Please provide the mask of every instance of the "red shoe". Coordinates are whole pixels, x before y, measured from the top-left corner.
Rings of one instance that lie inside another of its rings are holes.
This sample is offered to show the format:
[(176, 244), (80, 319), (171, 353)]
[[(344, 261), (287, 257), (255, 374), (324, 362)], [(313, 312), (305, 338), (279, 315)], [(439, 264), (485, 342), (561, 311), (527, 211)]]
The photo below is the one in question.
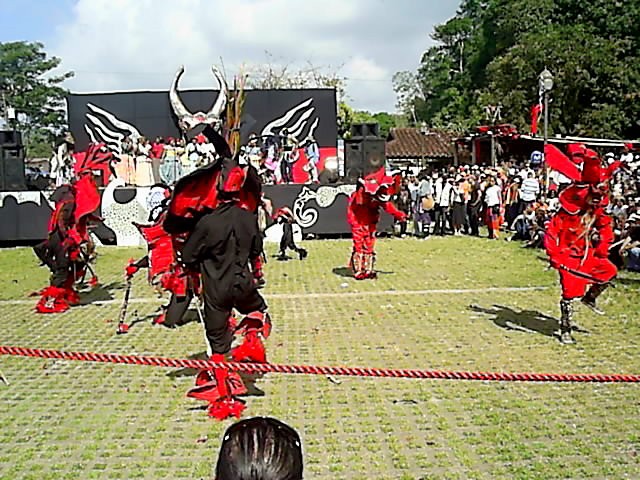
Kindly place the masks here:
[(53, 313), (62, 313), (69, 309), (69, 305), (65, 298), (67, 289), (51, 286), (44, 289), (40, 292), (41, 297), (36, 306), (36, 312), (46, 314)]
[(159, 325), (164, 324), (166, 315), (166, 312), (163, 312), (153, 319), (153, 325)]
[(232, 359), (237, 362), (247, 362), (266, 363), (267, 361), (265, 347), (258, 335), (257, 331), (253, 330), (246, 333), (245, 337), (242, 343), (231, 351)]

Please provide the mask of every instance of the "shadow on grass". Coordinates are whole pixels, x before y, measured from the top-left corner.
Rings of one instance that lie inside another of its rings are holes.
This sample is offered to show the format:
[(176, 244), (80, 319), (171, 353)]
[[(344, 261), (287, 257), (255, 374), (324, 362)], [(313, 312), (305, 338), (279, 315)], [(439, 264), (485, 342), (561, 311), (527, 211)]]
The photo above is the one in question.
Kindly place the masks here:
[[(335, 267), (332, 269), (332, 273), (338, 276), (349, 278), (354, 278), (354, 275), (352, 271), (349, 267)], [(391, 271), (384, 271), (376, 270), (377, 275), (388, 275), (396, 273)]]
[[(528, 333), (538, 333), (553, 338), (558, 338), (559, 321), (555, 318), (534, 310), (516, 310), (507, 306), (497, 305), (487, 308), (473, 304), (468, 307), (474, 312), (489, 315), (494, 324), (499, 327), (508, 330), (513, 330)], [(589, 332), (576, 326), (573, 330), (584, 333)]]
[(613, 284), (619, 284), (623, 285), (636, 286), (640, 284), (640, 275), (631, 273), (630, 272), (626, 272), (625, 276), (620, 276), (613, 280)]
[(350, 268), (346, 267), (334, 267), (332, 270), (333, 274), (344, 277), (353, 278), (354, 278), (353, 272), (352, 272)]
[(90, 291), (81, 293), (81, 298), (80, 305), (88, 305), (94, 302), (99, 301), (105, 301), (112, 300), (115, 298), (112, 292), (123, 288), (123, 283), (119, 281), (113, 282), (104, 285), (100, 284), (95, 287), (93, 287)]
[[(192, 377), (198, 374), (199, 370), (192, 368), (182, 368), (168, 373), (165, 375), (171, 378)], [(206, 351), (191, 355), (187, 358), (190, 360), (207, 360), (208, 356)]]

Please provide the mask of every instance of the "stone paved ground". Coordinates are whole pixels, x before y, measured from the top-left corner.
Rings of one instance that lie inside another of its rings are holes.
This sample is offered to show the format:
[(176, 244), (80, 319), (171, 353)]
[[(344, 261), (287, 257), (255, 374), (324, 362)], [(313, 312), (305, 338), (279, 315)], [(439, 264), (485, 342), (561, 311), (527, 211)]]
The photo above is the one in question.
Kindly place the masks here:
[[(625, 274), (616, 289), (604, 293), (605, 318), (581, 308), (576, 315), (586, 333), (577, 333), (578, 345), (563, 347), (555, 339), (558, 291), (554, 271), (546, 271), (540, 253), (521, 249), (515, 244), (463, 238), (421, 240), (397, 239), (379, 241), (379, 280), (360, 284), (344, 274), (350, 246), (348, 241), (308, 241), (309, 259), (267, 263), (268, 287), (264, 290), (270, 304), (275, 329), (267, 344), (272, 362), (410, 368), (521, 371), (640, 373), (639, 276)], [(430, 381), (299, 376), (270, 374), (257, 382), (266, 396), (249, 398), (245, 416), (272, 415), (292, 425), (301, 433), (305, 449), (306, 479), (481, 479), (640, 478), (640, 385), (579, 385)], [(210, 479), (222, 433), (231, 422), (210, 420), (197, 402), (183, 395), (193, 382), (192, 372), (154, 368), (2, 357), (0, 368), (12, 384), (0, 386), (0, 479)], [(121, 273), (128, 257), (140, 255), (141, 249), (103, 249), (97, 266), (104, 286), (84, 296), (87, 303), (59, 316), (36, 316), (26, 295), (46, 283), (46, 275), (27, 248), (0, 251), (0, 344), (59, 349), (188, 357), (204, 351), (201, 327), (195, 321), (174, 332), (140, 321), (124, 337), (113, 334), (123, 289)], [(140, 274), (135, 282), (131, 315), (141, 320), (159, 305)]]

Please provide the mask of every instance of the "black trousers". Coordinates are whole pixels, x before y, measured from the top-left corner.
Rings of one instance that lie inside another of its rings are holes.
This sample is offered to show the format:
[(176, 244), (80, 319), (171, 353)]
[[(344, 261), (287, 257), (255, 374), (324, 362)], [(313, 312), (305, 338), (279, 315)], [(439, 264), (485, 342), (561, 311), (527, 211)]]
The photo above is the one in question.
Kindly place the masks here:
[(286, 183), (292, 183), (293, 181), (292, 174), (293, 164), (288, 161), (286, 156), (281, 162), (281, 170), (283, 181)]
[(165, 326), (170, 327), (180, 325), (185, 313), (186, 313), (193, 297), (193, 291), (188, 290), (186, 296), (180, 297), (172, 294), (170, 301), (165, 314), (165, 320), (164, 322)]
[(479, 236), (480, 212), (479, 207), (469, 207), (467, 211), (468, 211), (468, 216), (470, 235)]
[(283, 225), (283, 234), (281, 238), (280, 245), (280, 252), (283, 256), (288, 248), (297, 252), (298, 248), (295, 243), (293, 235), (293, 228), (292, 224), (285, 222)]
[(434, 221), (435, 224), (434, 229), (434, 235), (444, 235), (446, 230), (447, 216), (448, 212), (447, 211), (448, 207), (441, 206), (437, 204), (434, 209), (435, 220)]
[(204, 309), (205, 331), (212, 353), (217, 354), (226, 354), (230, 349), (234, 334), (229, 329), (229, 318), (233, 308), (237, 309), (242, 314), (247, 314), (254, 311), (265, 311), (267, 307), (266, 303), (256, 288), (252, 273), (247, 271), (237, 275), (232, 287), (227, 289), (220, 285), (208, 285), (207, 279), (203, 277), (205, 305)]
[(64, 286), (68, 278), (71, 268), (72, 263), (65, 250), (63, 244), (63, 239), (59, 231), (56, 231), (50, 235), (48, 239), (38, 244), (33, 248), (35, 253), (42, 262), (47, 265), (51, 272), (50, 283), (52, 286), (60, 288)]

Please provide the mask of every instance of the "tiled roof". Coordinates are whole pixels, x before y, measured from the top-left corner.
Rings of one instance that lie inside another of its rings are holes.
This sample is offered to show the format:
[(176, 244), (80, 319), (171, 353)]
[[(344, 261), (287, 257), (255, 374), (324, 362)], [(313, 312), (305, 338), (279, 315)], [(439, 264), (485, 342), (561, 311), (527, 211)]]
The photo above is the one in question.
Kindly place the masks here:
[(392, 128), (386, 142), (386, 154), (387, 158), (449, 158), (453, 157), (453, 136), (440, 131), (431, 131), (425, 134), (416, 128)]

